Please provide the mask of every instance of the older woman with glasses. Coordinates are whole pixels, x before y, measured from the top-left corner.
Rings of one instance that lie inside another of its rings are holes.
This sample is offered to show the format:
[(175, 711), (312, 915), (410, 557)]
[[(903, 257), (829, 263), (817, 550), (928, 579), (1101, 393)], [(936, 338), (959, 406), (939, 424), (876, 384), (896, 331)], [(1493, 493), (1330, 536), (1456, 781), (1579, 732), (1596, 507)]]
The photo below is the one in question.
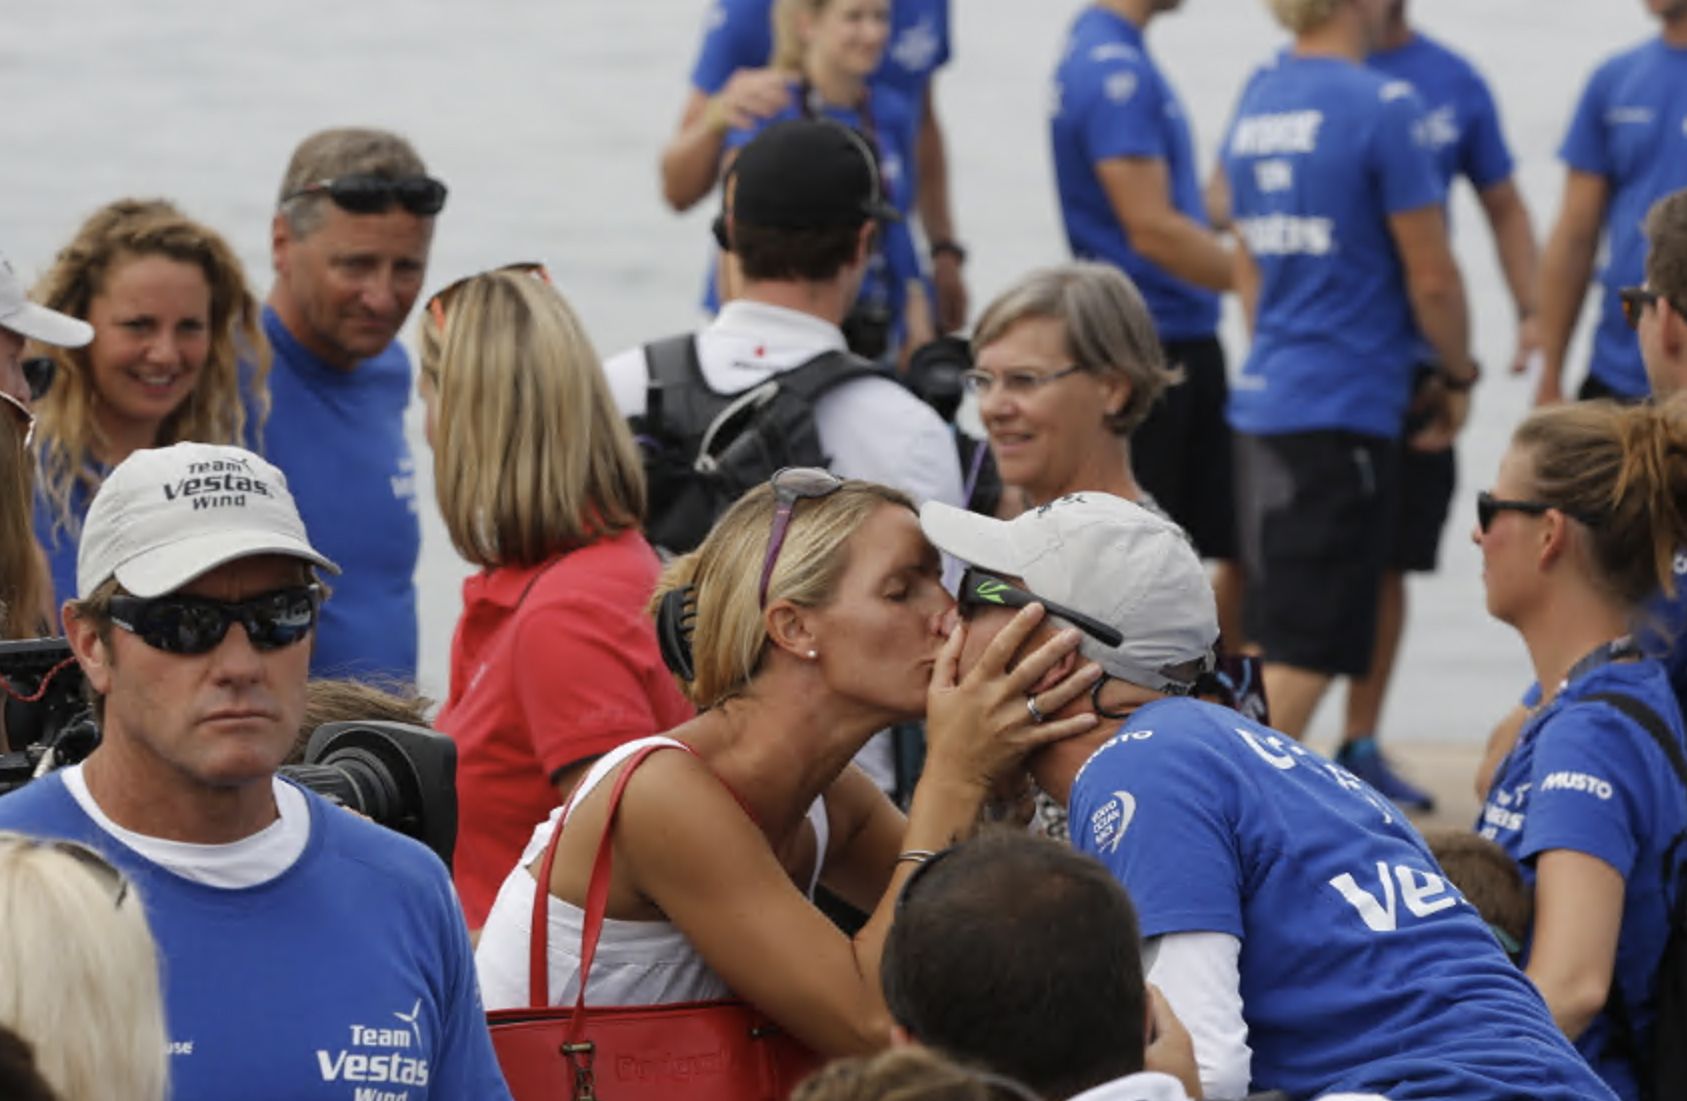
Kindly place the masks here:
[(1682, 889), (1683, 854), (1675, 843), (1687, 826), (1687, 753), (1681, 715), (1665, 669), (1636, 640), (1655, 594), (1675, 592), (1674, 560), (1687, 541), (1687, 405), (1679, 398), (1659, 406), (1622, 407), (1602, 402), (1551, 407), (1532, 414), (1515, 432), (1492, 490), (1479, 495), (1475, 540), (1482, 551), (1488, 611), (1520, 632), (1536, 671), (1539, 693), (1514, 746), (1498, 767), (1477, 827), (1512, 855), (1534, 892), (1534, 919), (1522, 953), (1524, 964), (1562, 1030), (1624, 1101), (1648, 1095), (1659, 966)]
[[(1040, 676), (1076, 646), (1076, 631), (1061, 632), (1008, 672), (1005, 659), (1042, 618), (1041, 609), (1025, 609), (967, 678), (956, 675), (965, 629), (955, 625), (938, 554), (924, 539), (909, 499), (881, 485), (839, 480), (823, 470), (795, 469), (746, 495), (723, 516), (699, 549), (669, 566), (657, 601), (665, 650), (701, 713), (666, 736), (632, 743), (602, 758), (581, 782), (571, 803), (538, 828), (500, 892), (476, 954), (484, 997), (489, 1008), (529, 1005), (530, 917), (543, 890), (550, 1002), (571, 1004), (582, 988), (587, 1005), (653, 1005), (720, 998), (733, 991), (816, 1052), (829, 1056), (871, 1051), (888, 1043), (890, 1023), (878, 979), (878, 962), (897, 892), (915, 865), (971, 830), (993, 781), (1035, 748), (1085, 730), (1093, 719), (1039, 722), (1088, 688), (1097, 671), (1088, 665), (1037, 697), (1027, 695)], [(850, 761), (875, 730), (924, 714), (929, 754), (906, 820)], [(589, 976), (582, 978), (584, 907), (599, 846), (610, 838), (606, 913)], [(872, 916), (852, 939), (840, 932), (809, 900), (817, 883)]]

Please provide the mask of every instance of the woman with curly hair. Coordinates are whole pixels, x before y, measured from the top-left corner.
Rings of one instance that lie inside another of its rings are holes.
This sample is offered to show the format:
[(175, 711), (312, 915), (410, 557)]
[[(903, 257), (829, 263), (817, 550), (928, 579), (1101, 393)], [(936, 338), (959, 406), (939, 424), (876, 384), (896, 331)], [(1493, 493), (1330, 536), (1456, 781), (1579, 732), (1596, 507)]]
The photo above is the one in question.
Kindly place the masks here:
[[(107, 471), (137, 449), (187, 442), (247, 443), (266, 409), (268, 353), (259, 329), (259, 302), (249, 289), (238, 257), (218, 233), (186, 217), (168, 201), (121, 199), (103, 206), (86, 221), (35, 289), (39, 303), (91, 323), (93, 341), (83, 349), (50, 349), (56, 363), (54, 386), (38, 405), (36, 531), (47, 552), (56, 593), (73, 595), (81, 519)], [(251, 379), (242, 387), (242, 360), (251, 365)], [(242, 399), (243, 388), (252, 396), (249, 409)]]

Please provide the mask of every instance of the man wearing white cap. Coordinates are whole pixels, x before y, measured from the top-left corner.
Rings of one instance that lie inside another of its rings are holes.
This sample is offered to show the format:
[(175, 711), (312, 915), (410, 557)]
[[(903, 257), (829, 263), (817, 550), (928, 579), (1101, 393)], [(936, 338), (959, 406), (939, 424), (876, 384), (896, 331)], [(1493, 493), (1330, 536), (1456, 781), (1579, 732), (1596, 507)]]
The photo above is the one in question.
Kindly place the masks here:
[(1058, 624), (1082, 632), (1080, 650), (1049, 671), (1038, 693), (1088, 658), (1104, 671), (1089, 696), (1044, 714), (1035, 691), (1026, 706), (1040, 720), (1092, 712), (1102, 720), (1092, 731), (1042, 748), (1027, 763), (1038, 785), (1068, 806), (1072, 845), (1106, 864), (1135, 901), (1150, 962), (1149, 974), (1192, 1035), (1204, 1093), (1218, 1098), (1277, 1088), (1299, 1098), (1337, 1091), (1380, 1092), (1393, 1099), (1610, 1098), (1610, 1094), (1564, 1038), (1523, 973), (1512, 965), (1473, 907), (1446, 881), (1420, 837), (1385, 797), (1298, 742), (1225, 708), (1196, 700), (1218, 631), (1211, 589), (1195, 551), (1175, 525), (1117, 497), (1086, 493), (1068, 496), (1007, 523), (931, 502), (921, 510), (922, 527), (935, 546), (969, 564), (959, 597), (962, 676), (1020, 605), (1041, 603), (1052, 620), (1025, 643), (1034, 647)]
[(26, 339), (54, 346), (70, 348), (84, 346), (92, 340), (93, 328), (85, 322), (31, 302), (22, 283), (5, 257), (0, 254), (0, 391), (26, 407), (45, 385), (39, 382), (33, 387), (25, 372), (23, 354)]
[(174, 1098), (508, 1098), (486, 1031), (464, 926), (444, 866), (423, 846), (339, 809), (275, 774), (296, 739), (322, 591), (313, 571), (337, 568), (311, 546), (282, 474), (262, 459), (238, 448), (184, 443), (134, 453), (108, 475), (87, 513), (78, 561), (78, 598), (64, 604), (67, 634), (92, 694), (103, 740), (84, 763), (51, 774), (0, 800), (0, 829), (82, 842), (103, 854), (143, 898), (160, 949)]

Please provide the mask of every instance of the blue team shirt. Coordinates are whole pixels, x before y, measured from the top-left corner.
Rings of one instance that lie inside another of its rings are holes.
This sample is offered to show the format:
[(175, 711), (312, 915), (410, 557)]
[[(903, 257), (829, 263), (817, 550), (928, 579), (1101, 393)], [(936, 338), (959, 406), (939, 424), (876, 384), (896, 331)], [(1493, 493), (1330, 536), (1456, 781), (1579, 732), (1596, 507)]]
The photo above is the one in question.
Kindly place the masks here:
[[(80, 479), (72, 484), (67, 517), (61, 517), (39, 484), (35, 488), (33, 507), (34, 532), (47, 557), (56, 603), (77, 597), (77, 563), (82, 524), (94, 496)], [(108, 471), (101, 466), (96, 472), (101, 481)], [(55, 608), (54, 631), (61, 629)]]
[(1241, 995), (1252, 1055), (1252, 1090), (1281, 1089), (1297, 1099), (1336, 1091), (1379, 1092), (1394, 1101), (1607, 1098), (1611, 1096), (1558, 1030), (1533, 986), (1504, 953), (1475, 910), (1442, 874), (1420, 837), (1392, 804), (1347, 771), (1288, 738), (1222, 707), (1187, 699), (1164, 699), (1139, 709), (1087, 762), (1072, 784), (1069, 824), (1073, 846), (1101, 860), (1132, 895), (1145, 938), (1184, 932), (1219, 932), (1239, 938)]
[(78, 806), (59, 776), (49, 776), (0, 799), (0, 829), (82, 842), (100, 851), (130, 879), (142, 899), (159, 951), (171, 1053), (172, 1101), (239, 1097), (248, 1101), (353, 1101), (357, 1098), (407, 1097), (410, 1101), (497, 1101), (510, 1098), (491, 1048), (465, 928), (446, 870), (435, 855), (419, 844), (309, 795), (310, 840), (293, 867), (255, 888), (225, 889), (195, 883), (151, 862), (104, 831)]
[(1164, 162), (1169, 176), (1173, 206), (1192, 220), (1207, 225), (1194, 147), (1183, 106), (1148, 54), (1141, 29), (1118, 13), (1092, 6), (1081, 13), (1072, 26), (1055, 79), (1051, 137), (1059, 199), (1069, 247), (1076, 258), (1109, 262), (1123, 269), (1141, 290), (1162, 340), (1210, 338), (1216, 331), (1219, 315), (1219, 296), (1169, 274), (1139, 254), (1132, 246), (1096, 173), (1099, 162), (1121, 158), (1145, 158)]
[[(873, 141), (880, 161), (881, 182), (887, 199), (902, 218), (881, 226), (877, 243), (858, 296), (858, 302), (874, 303), (889, 311), (892, 349), (899, 347), (903, 338), (908, 283), (924, 279), (910, 224), (917, 192), (914, 150), (916, 129), (914, 112), (906, 99), (891, 90), (871, 88), (865, 110), (818, 103), (804, 106), (802, 86), (798, 86), (788, 107), (751, 128), (731, 130), (726, 140), (727, 149), (740, 149), (762, 131), (777, 122), (813, 116), (828, 118), (852, 127)], [(719, 304), (715, 265), (710, 265), (704, 308), (714, 312)], [(934, 296), (928, 284), (928, 302)]]
[(1621, 287), (1643, 283), (1646, 248), (1642, 221), (1655, 201), (1687, 185), (1687, 51), (1653, 40), (1607, 61), (1593, 74), (1577, 106), (1559, 155), (1570, 169), (1604, 177), (1609, 187), (1605, 226), (1607, 260), (1599, 276), (1602, 288), (1601, 315), (1593, 340), (1591, 374), (1620, 394), (1639, 397), (1649, 392), (1638, 341), (1624, 320), (1619, 295)]
[(1446, 194), (1425, 141), (1422, 103), (1408, 85), (1344, 60), (1284, 56), (1255, 74), (1243, 94), (1223, 147), (1223, 167), (1229, 181), (1237, 230), (1258, 268), (1261, 280), (1252, 348), (1230, 392), (1229, 418), (1235, 429), (1257, 435), (1341, 429), (1391, 439), (1400, 433), (1418, 351), (1416, 326), (1388, 219), (1395, 214), (1441, 204)]
[[(922, 109), (931, 75), (951, 57), (949, 0), (892, 0), (890, 41), (873, 79), (874, 86), (892, 89), (910, 102), (916, 114)], [(691, 78), (695, 89), (709, 96), (719, 91), (737, 69), (766, 67), (772, 55), (772, 0), (716, 0), (709, 8), (704, 36)]]
[[(1662, 853), (1687, 822), (1687, 794), (1650, 734), (1608, 704), (1580, 702), (1592, 693), (1615, 692), (1649, 705), (1682, 739), (1682, 720), (1664, 668), (1654, 660), (1607, 664), (1573, 681), (1526, 723), (1513, 750), (1499, 767), (1477, 825), (1480, 832), (1496, 841), (1517, 860), (1532, 891), (1536, 856), (1549, 850), (1570, 850), (1593, 856), (1623, 874), (1626, 884), (1614, 977), (1630, 1022), (1644, 1034), (1655, 1019), (1654, 980), (1668, 931), (1668, 899), (1662, 879)], [(1577, 1048), (1625, 1101), (1639, 1097), (1632, 1068), (1611, 1050), (1612, 1023), (1603, 1011), (1577, 1041)]]
[(333, 593), (323, 606), (311, 666), (312, 676), (416, 679), (418, 625), (414, 577), (420, 550), (414, 463), (403, 427), (412, 387), (409, 357), (398, 342), (347, 372), (318, 359), (292, 336), (273, 309), (266, 306), (262, 321), (274, 355), (268, 381), (272, 408), (263, 433), (263, 455), (283, 471), (313, 545), (341, 567), (342, 573), (328, 580)]

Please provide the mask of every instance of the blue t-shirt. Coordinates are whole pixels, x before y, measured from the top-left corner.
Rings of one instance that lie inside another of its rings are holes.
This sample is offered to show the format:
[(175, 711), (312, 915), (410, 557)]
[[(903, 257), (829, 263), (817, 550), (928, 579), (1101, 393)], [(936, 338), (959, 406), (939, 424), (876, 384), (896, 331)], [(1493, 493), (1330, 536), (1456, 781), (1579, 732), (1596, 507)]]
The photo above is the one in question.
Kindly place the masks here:
[(158, 945), (171, 1051), (170, 1072), (172, 1101), (239, 1097), (248, 1101), (408, 1097), (409, 1101), (474, 1101), (510, 1098), (490, 1044), (465, 927), (446, 870), (435, 855), (419, 844), (309, 795), (310, 837), (302, 856), (282, 875), (252, 888), (226, 889), (195, 883), (151, 862), (104, 831), (77, 805), (60, 776), (49, 776), (0, 799), (0, 829), (82, 842), (100, 851), (135, 884)]
[[(864, 110), (821, 103), (816, 99), (805, 106), (803, 87), (794, 88), (791, 103), (784, 109), (750, 129), (734, 129), (727, 135), (727, 149), (736, 150), (749, 143), (761, 130), (777, 122), (813, 116), (831, 119), (851, 127), (871, 139), (879, 157), (881, 181), (885, 197), (902, 218), (882, 225), (856, 302), (888, 311), (892, 351), (900, 346), (904, 335), (908, 283), (924, 279), (910, 224), (917, 192), (914, 151), (915, 135), (914, 115), (907, 100), (893, 91), (872, 88)], [(712, 312), (719, 307), (715, 265), (711, 262), (703, 306)], [(929, 284), (926, 297), (933, 300)]]
[[(1525, 724), (1512, 751), (1498, 769), (1478, 823), (1479, 832), (1495, 840), (1518, 861), (1531, 890), (1535, 880), (1535, 857), (1549, 850), (1569, 850), (1591, 855), (1623, 874), (1626, 884), (1614, 977), (1629, 1020), (1644, 1037), (1655, 1018), (1654, 981), (1668, 931), (1668, 900), (1662, 879), (1662, 855), (1687, 822), (1687, 795), (1665, 756), (1647, 732), (1607, 703), (1577, 703), (1592, 693), (1612, 692), (1630, 696), (1652, 708), (1682, 739), (1682, 719), (1663, 667), (1653, 660), (1606, 664), (1574, 680)], [(1632, 1067), (1611, 1048), (1612, 1023), (1603, 1011), (1577, 1041), (1576, 1047), (1625, 1101), (1639, 1097)]]
[(266, 306), (262, 321), (274, 354), (269, 378), (271, 412), (263, 433), (263, 454), (284, 473), (313, 545), (341, 567), (342, 574), (327, 579), (333, 593), (322, 608), (311, 666), (311, 676), (385, 677), (411, 682), (416, 677), (418, 628), (414, 577), (420, 550), (414, 463), (404, 431), (404, 415), (412, 394), (409, 356), (398, 342), (347, 372), (318, 359), (292, 336), (273, 309)]
[(1175, 208), (1203, 226), (1207, 221), (1189, 124), (1180, 101), (1147, 52), (1141, 29), (1118, 13), (1090, 6), (1074, 22), (1056, 75), (1051, 136), (1058, 192), (1069, 247), (1076, 258), (1110, 262), (1125, 271), (1141, 290), (1162, 340), (1206, 339), (1217, 331), (1219, 296), (1167, 273), (1134, 250), (1097, 174), (1099, 162), (1121, 158), (1146, 158), (1165, 163)]
[[(95, 495), (78, 479), (71, 487), (68, 517), (61, 517), (46, 495), (41, 485), (36, 485), (33, 506), (34, 532), (47, 557), (55, 601), (53, 630), (58, 631), (63, 627), (58, 621), (58, 608), (64, 601), (77, 598), (77, 563), (82, 524)], [(103, 480), (106, 471), (100, 468), (97, 475)]]
[[(950, 60), (949, 0), (892, 0), (890, 39), (879, 67), (872, 78), (875, 87), (890, 87), (910, 102), (917, 118), (932, 74)], [(691, 78), (695, 90), (711, 95), (719, 91), (737, 69), (766, 67), (772, 55), (772, 0), (715, 0), (708, 12), (704, 36)]]
[(1252, 1090), (1282, 1089), (1297, 1099), (1338, 1091), (1378, 1092), (1395, 1101), (1606, 1098), (1610, 1096), (1557, 1028), (1535, 988), (1508, 959), (1476, 911), (1444, 876), (1418, 834), (1390, 802), (1344, 769), (1297, 743), (1226, 708), (1188, 699), (1165, 699), (1140, 708), (1079, 772), (1071, 790), (1069, 827), (1074, 847), (1101, 860), (1134, 898), (1144, 936), (1216, 931), (1240, 939), (1240, 989), (1252, 1058)]
[(1599, 277), (1603, 289), (1600, 320), (1593, 339), (1591, 374), (1620, 394), (1639, 397), (1649, 392), (1638, 341), (1624, 320), (1619, 295), (1621, 287), (1643, 283), (1646, 251), (1643, 222), (1653, 202), (1687, 185), (1687, 51), (1655, 39), (1606, 61), (1592, 76), (1575, 111), (1559, 155), (1570, 169), (1605, 177), (1609, 190), (1605, 227), (1607, 258)]
[(1342, 429), (1389, 439), (1400, 434), (1418, 348), (1416, 326), (1388, 219), (1391, 215), (1441, 204), (1445, 193), (1424, 138), (1422, 103), (1408, 85), (1345, 60), (1284, 56), (1255, 74), (1243, 94), (1223, 147), (1223, 164), (1231, 190), (1236, 226), (1261, 274), (1253, 346), (1230, 392), (1229, 418), (1236, 430), (1258, 435)]

